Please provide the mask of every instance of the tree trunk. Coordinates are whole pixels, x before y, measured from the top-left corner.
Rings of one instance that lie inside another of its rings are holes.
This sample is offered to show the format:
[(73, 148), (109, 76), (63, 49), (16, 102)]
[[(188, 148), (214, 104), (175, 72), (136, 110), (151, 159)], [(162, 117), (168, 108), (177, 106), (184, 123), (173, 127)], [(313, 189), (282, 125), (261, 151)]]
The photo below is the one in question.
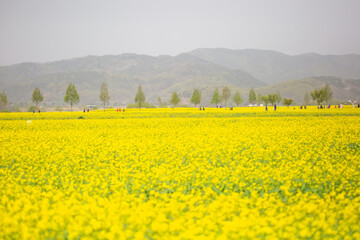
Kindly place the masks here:
[(72, 102), (70, 103), (71, 107), (71, 113), (72, 111)]

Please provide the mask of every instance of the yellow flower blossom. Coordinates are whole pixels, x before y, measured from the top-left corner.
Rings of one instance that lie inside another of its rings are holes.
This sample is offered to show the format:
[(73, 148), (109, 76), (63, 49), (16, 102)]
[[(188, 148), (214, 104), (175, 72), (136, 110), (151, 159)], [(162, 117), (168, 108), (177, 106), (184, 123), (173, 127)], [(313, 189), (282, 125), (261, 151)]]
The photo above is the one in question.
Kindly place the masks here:
[(277, 111), (265, 112), (263, 108), (235, 108), (231, 110), (208, 108), (204, 111), (193, 108), (127, 110), (121, 113), (112, 110), (83, 113), (0, 113), (1, 144), (0, 161), (0, 239), (327, 239), (360, 239), (360, 127), (360, 110), (356, 108), (331, 109), (318, 109), (312, 106), (306, 109), (280, 107)]

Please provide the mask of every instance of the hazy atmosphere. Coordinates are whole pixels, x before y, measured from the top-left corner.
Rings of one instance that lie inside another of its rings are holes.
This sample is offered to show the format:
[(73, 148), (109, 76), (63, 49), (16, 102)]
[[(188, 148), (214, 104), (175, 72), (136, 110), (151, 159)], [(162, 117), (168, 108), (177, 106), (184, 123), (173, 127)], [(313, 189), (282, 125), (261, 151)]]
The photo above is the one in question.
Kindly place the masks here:
[(327, 0), (309, 1), (252, 1), (212, 1), (167, 1), (163, 0), (147, 1), (68, 1), (10, 1), (0, 0), (0, 29), (1, 33), (0, 44), (0, 66), (24, 62), (45, 62), (84, 56), (129, 53), (143, 54), (156, 56), (165, 54), (174, 55), (199, 48), (260, 49), (268, 49), (293, 55), (311, 52), (322, 54), (339, 54), (360, 53), (360, 29), (357, 25), (360, 21), (360, 1), (353, 0), (339, 1)]
[(98, 239), (155, 240), (160, 239), (183, 240), (203, 239), (226, 240), (249, 239), (343, 239), (360, 239), (360, 26), (360, 0), (92, 0), (0, 0), (0, 239)]

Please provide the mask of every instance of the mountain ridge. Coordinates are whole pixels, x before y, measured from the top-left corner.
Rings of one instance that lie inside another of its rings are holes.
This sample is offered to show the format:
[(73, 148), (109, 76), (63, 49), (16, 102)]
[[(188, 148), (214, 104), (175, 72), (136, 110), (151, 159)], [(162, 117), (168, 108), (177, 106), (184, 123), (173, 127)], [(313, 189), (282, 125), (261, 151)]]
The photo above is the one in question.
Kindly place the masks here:
[[(354, 98), (360, 95), (359, 83), (360, 71), (360, 55), (355, 54), (337, 55), (322, 55), (314, 53), (308, 53), (292, 56), (275, 51), (251, 49), (239, 50), (232, 50), (223, 48), (211, 49), (203, 48), (174, 56), (166, 55), (154, 56), (126, 53), (117, 55), (89, 56), (43, 63), (23, 63), (7, 66), (0, 66), (0, 91), (5, 90), (10, 101), (26, 103), (30, 102), (32, 91), (35, 87), (39, 87), (44, 95), (45, 102), (51, 102), (55, 104), (62, 104), (66, 88), (70, 82), (74, 83), (80, 95), (81, 104), (100, 102), (98, 98), (101, 83), (105, 81), (108, 85), (112, 103), (124, 105), (133, 102), (138, 84), (142, 85), (148, 101), (155, 103), (158, 96), (168, 102), (171, 92), (176, 91), (183, 100), (181, 104), (189, 104), (192, 92), (196, 87), (202, 92), (203, 104), (208, 104), (213, 92), (217, 88), (230, 87), (233, 94), (238, 89), (246, 102), (249, 89), (253, 87), (260, 93), (265, 94), (275, 91), (279, 91), (286, 97), (294, 98), (298, 103), (301, 99), (299, 91), (310, 91), (312, 87), (330, 82), (337, 88), (350, 88), (334, 92), (334, 98), (342, 100), (349, 97)], [(274, 83), (267, 83), (254, 76), (249, 69), (238, 68), (239, 63), (238, 53), (250, 55), (247, 61), (250, 66), (260, 66), (255, 76), (270, 74), (279, 74), (293, 77)], [(359, 77), (332, 76), (327, 64), (321, 66), (324, 57), (326, 61), (336, 65), (343, 64), (342, 69), (359, 69)], [(302, 77), (305, 72), (317, 67), (322, 66), (321, 71), (328, 74), (306, 77)], [(221, 64), (214, 62), (214, 51), (227, 52), (216, 59)], [(318, 62), (314, 66), (304, 67), (303, 58), (308, 62)], [(289, 62), (288, 65), (282, 66), (284, 59)], [(207, 54), (199, 54), (195, 54), (203, 51)], [(292, 68), (296, 62), (298, 67)], [(291, 62), (288, 58), (294, 58)], [(348, 81), (343, 79), (355, 79)], [(304, 84), (307, 86), (298, 88)]]
[[(177, 91), (184, 97), (188, 96), (191, 87), (200, 87), (209, 85), (220, 87), (226, 85), (242, 87), (254, 86), (255, 87), (267, 85), (256, 79), (247, 73), (240, 70), (229, 69), (223, 66), (220, 66), (199, 58), (184, 53), (174, 57), (168, 56), (153, 57), (145, 55), (127, 54), (116, 56), (106, 56), (100, 57), (92, 56), (81, 58), (40, 64), (28, 63), (0, 68), (0, 89), (10, 89), (9, 95), (13, 95), (16, 101), (25, 101), (29, 99), (33, 88), (38, 87), (45, 89), (53, 94), (46, 96), (47, 101), (57, 102), (61, 102), (63, 97), (60, 93), (68, 83), (73, 82), (82, 96), (80, 102), (94, 102), (98, 101), (98, 87), (103, 81), (108, 82), (110, 93), (114, 96), (112, 100), (123, 104), (133, 102), (132, 97), (136, 93), (137, 85), (142, 84), (144, 91), (148, 90), (148, 99), (154, 101), (158, 96), (163, 97), (167, 97), (173, 91)], [(15, 89), (22, 89), (22, 94)]]
[(268, 50), (249, 49), (231, 50), (223, 48), (211, 49), (202, 48), (191, 51), (190, 54), (209, 61), (219, 65), (228, 67), (232, 69), (240, 69), (247, 72), (256, 78), (268, 84), (273, 84), (292, 79), (302, 79), (312, 77), (329, 75), (341, 78), (360, 78), (360, 55), (356, 54), (332, 55), (323, 55), (315, 53), (306, 53), (298, 55), (289, 55), (279, 52)]

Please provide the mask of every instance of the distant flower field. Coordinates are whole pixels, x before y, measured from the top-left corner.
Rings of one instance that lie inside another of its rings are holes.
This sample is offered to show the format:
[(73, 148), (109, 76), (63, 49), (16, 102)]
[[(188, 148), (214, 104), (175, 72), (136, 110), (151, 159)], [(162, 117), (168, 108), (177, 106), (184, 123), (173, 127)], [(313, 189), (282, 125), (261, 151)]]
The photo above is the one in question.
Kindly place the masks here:
[(313, 107), (306, 109), (280, 107), (276, 112), (253, 107), (230, 110), (209, 108), (204, 111), (195, 108), (171, 109), (134, 109), (119, 113), (115, 110), (66, 113), (0, 113), (0, 119), (0, 239), (331, 239), (360, 239), (360, 108), (328, 109), (317, 109)]

